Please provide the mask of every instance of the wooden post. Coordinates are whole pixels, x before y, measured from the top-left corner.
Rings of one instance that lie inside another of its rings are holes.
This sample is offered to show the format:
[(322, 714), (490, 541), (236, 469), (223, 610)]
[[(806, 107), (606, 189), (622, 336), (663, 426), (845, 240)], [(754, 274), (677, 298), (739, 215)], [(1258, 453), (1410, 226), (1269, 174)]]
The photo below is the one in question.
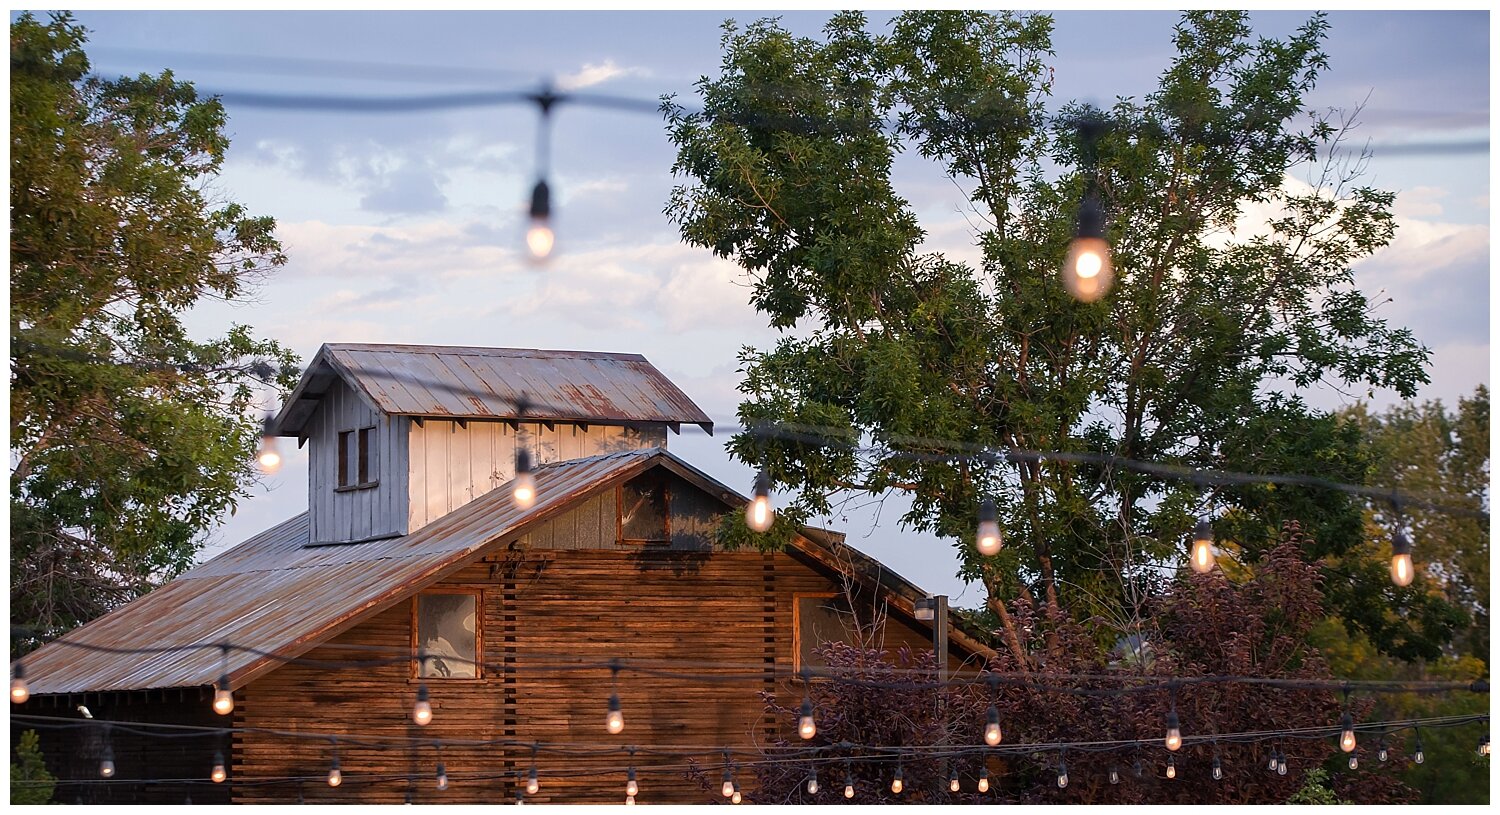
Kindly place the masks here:
[[(940, 683), (945, 682), (947, 678), (948, 624), (948, 597), (944, 595), (936, 595), (932, 598), (933, 604), (932, 638), (935, 660), (936, 675)], [(941, 722), (939, 751), (946, 747), (946, 722), (944, 718), (943, 700), (944, 688), (940, 687), (934, 697), (936, 712)], [(940, 763), (937, 782), (940, 797), (946, 792), (949, 759), (943, 758)]]

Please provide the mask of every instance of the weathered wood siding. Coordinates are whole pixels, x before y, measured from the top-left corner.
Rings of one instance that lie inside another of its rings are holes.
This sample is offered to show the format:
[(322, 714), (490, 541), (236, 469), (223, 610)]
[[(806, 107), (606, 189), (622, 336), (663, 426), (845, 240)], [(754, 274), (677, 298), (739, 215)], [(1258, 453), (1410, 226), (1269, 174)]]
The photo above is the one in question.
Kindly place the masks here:
[[(712, 517), (710, 500), (673, 481), (673, 529), (683, 528), (685, 545), (622, 545), (614, 536), (615, 494), (607, 492), (521, 538), (505, 542), (437, 587), (481, 590), (483, 661), (516, 669), (490, 672), (475, 680), (429, 680), (435, 720), (423, 729), (410, 724), (409, 716), (417, 686), (408, 664), (336, 672), (289, 664), (253, 682), (240, 694), (244, 725), (285, 730), (372, 735), (390, 742), (414, 735), (428, 742), (417, 749), (379, 750), (344, 742), (339, 751), (346, 782), (335, 790), (320, 782), (303, 786), (309, 803), (401, 803), (408, 788), (398, 775), (418, 778), (412, 789), (415, 803), (508, 803), (531, 761), (530, 741), (600, 746), (751, 745), (794, 723), (768, 720), (757, 692), (783, 690), (794, 704), (800, 693), (791, 683), (757, 679), (716, 682), (622, 673), (618, 687), (627, 728), (620, 736), (607, 736), (603, 725), (611, 679), (607, 670), (571, 671), (551, 667), (569, 663), (632, 660), (712, 661), (793, 671), (795, 602), (797, 595), (839, 593), (845, 588), (795, 552), (762, 553), (696, 550), (696, 531)], [(251, 733), (239, 742), (236, 759), (236, 802), (286, 802), (298, 794), (284, 785), (255, 785), (254, 778), (319, 777), (328, 770), (329, 745)], [(592, 777), (582, 773), (622, 768), (630, 762), (622, 753), (596, 756), (540, 755), (541, 790), (535, 802), (619, 803), (623, 800), (624, 772)], [(388, 608), (306, 655), (311, 658), (348, 659), (353, 652), (342, 645), (410, 648), (412, 600)], [(642, 803), (706, 803), (718, 796), (683, 777), (677, 756), (637, 754)], [(889, 618), (873, 639), (888, 649), (929, 647), (928, 632), (903, 619)], [(509, 748), (444, 746), (441, 752), (453, 785), (441, 794), (433, 786), (436, 752), (431, 740), (512, 739), (519, 744)], [(708, 780), (717, 787), (717, 756), (709, 756)]]
[[(406, 429), (410, 421), (404, 417), (390, 417), (374, 409), (344, 382), (339, 381), (331, 387), (308, 423), (310, 539), (314, 542), (346, 542), (407, 533), (408, 506)], [(374, 459), (371, 474), (378, 482), (376, 486), (349, 490), (338, 490), (338, 432), (375, 427), (371, 447)]]
[(416, 530), (514, 478), (514, 460), (518, 438), (529, 447), (535, 465), (626, 450), (666, 446), (666, 427), (662, 425), (642, 429), (614, 426), (557, 423), (550, 429), (540, 424), (520, 423), (518, 431), (505, 422), (471, 421), (463, 425), (455, 421), (427, 420), (410, 424), (408, 449), (410, 497), (407, 530)]

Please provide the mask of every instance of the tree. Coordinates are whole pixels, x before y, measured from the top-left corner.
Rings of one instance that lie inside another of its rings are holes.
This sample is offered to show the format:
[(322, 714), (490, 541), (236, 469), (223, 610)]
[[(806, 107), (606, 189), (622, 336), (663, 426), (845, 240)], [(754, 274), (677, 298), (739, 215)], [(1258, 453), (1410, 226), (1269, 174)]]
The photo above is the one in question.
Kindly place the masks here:
[[(790, 518), (829, 514), (832, 494), (907, 492), (913, 501), (903, 523), (951, 539), (962, 555), (961, 577), (982, 580), (1006, 647), (1022, 666), (1034, 666), (1005, 601), (1019, 595), (1080, 619), (1118, 621), (1095, 637), (1108, 643), (1137, 624), (1162, 564), (1177, 562), (1196, 515), (1220, 513), (1217, 534), (1250, 561), (1272, 547), (1284, 522), (1300, 519), (1313, 535), (1309, 560), (1347, 551), (1361, 542), (1360, 502), (1316, 488), (1188, 485), (1098, 465), (1029, 460), (1012, 467), (975, 457), (951, 458), (956, 444), (1106, 454), (1183, 466), (1261, 472), (1308, 472), (1363, 483), (1371, 465), (1357, 429), (1303, 403), (1294, 390), (1323, 380), (1344, 387), (1386, 387), (1408, 398), (1426, 378), (1427, 351), (1407, 332), (1374, 318), (1349, 266), (1392, 240), (1392, 194), (1356, 184), (1361, 165), (1340, 160), (1341, 129), (1328, 113), (1297, 123), (1326, 58), (1321, 46), (1328, 24), (1317, 14), (1288, 39), (1254, 38), (1242, 12), (1187, 12), (1176, 29), (1177, 55), (1151, 96), (1121, 99), (1106, 112), (1071, 103), (1050, 119), (1042, 105), (1051, 88), (1051, 20), (1042, 15), (910, 11), (896, 17), (888, 34), (873, 34), (858, 12), (832, 16), (821, 41), (793, 35), (772, 19), (724, 27), (721, 75), (700, 81), (701, 112), (664, 102), (680, 178), (666, 208), (686, 241), (736, 261), (751, 276), (751, 303), (785, 334), (772, 349), (743, 349), (740, 419), (831, 428), (823, 436), (867, 442), (870, 454), (805, 439), (743, 433), (731, 442), (732, 453), (796, 491)], [(892, 160), (908, 149), (936, 163), (967, 191), (981, 263), (972, 265), (930, 250), (915, 212), (891, 184)], [(1075, 303), (1056, 280), (1080, 199), (1092, 183), (1103, 197), (1119, 283), (1101, 302)], [(1008, 543), (1001, 555), (981, 558), (970, 543), (983, 497), (996, 499)], [(1232, 230), (1251, 204), (1278, 213), (1248, 232)], [(1351, 568), (1352, 592), (1373, 591), (1371, 571)], [(1079, 136), (1084, 119), (1105, 123), (1097, 140)], [(1288, 180), (1299, 169), (1309, 170), (1308, 185)]]
[[(1282, 803), (1308, 797), (1329, 777), (1321, 763), (1344, 754), (1327, 738), (1186, 743), (1174, 755), (1177, 777), (1165, 778), (1164, 721), (1173, 704), (1171, 690), (1139, 691), (1143, 679), (1239, 676), (1328, 681), (1332, 673), (1308, 636), (1324, 619), (1321, 568), (1303, 561), (1301, 552), (1312, 543), (1294, 523), (1256, 566), (1255, 578), (1242, 582), (1184, 571), (1152, 605), (1150, 629), (1141, 632), (1153, 656), (1128, 664), (1098, 652), (1082, 624), (1021, 597), (1009, 603), (1031, 653), (1045, 652), (1053, 639), (1064, 644), (1057, 657), (1025, 675), (1026, 682), (975, 683), (935, 689), (890, 687), (904, 680), (931, 681), (932, 655), (886, 654), (865, 646), (834, 644), (824, 650), (835, 678), (810, 685), (819, 730), (811, 743), (770, 743), (765, 758), (785, 757), (787, 747), (821, 747), (821, 792), (809, 796), (804, 787), (812, 765), (781, 761), (755, 764), (755, 803), (834, 803), (842, 800), (845, 770), (856, 779), (857, 803), (1048, 803), (1169, 804)], [(1334, 724), (1341, 714), (1340, 696), (1325, 690), (1270, 687), (1258, 684), (1206, 682), (1179, 686), (1175, 702), (1184, 736), (1293, 730)], [(1333, 785), (1339, 797), (1359, 803), (1400, 803), (1414, 794), (1398, 780), (1406, 753), (1394, 743), (1390, 762), (1365, 761), (1354, 783)], [(999, 710), (1004, 746), (1141, 740), (1149, 746), (1111, 750), (1012, 752), (961, 748), (979, 744), (991, 703)], [(902, 764), (907, 789), (897, 796), (888, 789), (895, 762), (889, 749), (873, 751), (867, 745), (908, 748)], [(794, 733), (800, 706), (770, 697), (766, 709)], [(1000, 680), (1015, 680), (1019, 662), (1003, 650), (987, 667)], [(1265, 756), (1275, 746), (1289, 757), (1286, 776), (1265, 770)], [(1374, 702), (1356, 696), (1350, 708), (1366, 722)], [(1058, 789), (1056, 767), (1065, 760), (1071, 783)], [(990, 792), (975, 791), (981, 768), (989, 770)], [(938, 753), (961, 753), (944, 761), (931, 757), (933, 745), (951, 745)], [(949, 792), (947, 772), (959, 771), (960, 792)], [(1223, 779), (1211, 777), (1214, 754), (1220, 756)], [(1108, 782), (1111, 768), (1120, 773), (1120, 784)], [(1448, 732), (1432, 738), (1453, 741)]]
[(284, 262), (271, 218), (250, 216), (241, 205), (210, 200), (227, 145), (223, 107), (167, 73), (110, 80), (89, 75), (84, 32), (67, 14), (54, 14), (46, 24), (24, 13), (12, 25), (11, 102), (11, 621), (52, 636), (94, 618), (190, 565), (207, 529), (242, 496), (252, 476), (249, 464), (259, 428), (250, 413), (257, 384), (291, 385), (296, 359), (274, 341), (255, 339), (244, 325), (208, 342), (190, 339), (180, 316), (203, 298), (243, 298), (258, 277)]
[(11, 805), (34, 805), (50, 803), (55, 789), (56, 781), (46, 768), (37, 733), (31, 729), (20, 734), (10, 763)]

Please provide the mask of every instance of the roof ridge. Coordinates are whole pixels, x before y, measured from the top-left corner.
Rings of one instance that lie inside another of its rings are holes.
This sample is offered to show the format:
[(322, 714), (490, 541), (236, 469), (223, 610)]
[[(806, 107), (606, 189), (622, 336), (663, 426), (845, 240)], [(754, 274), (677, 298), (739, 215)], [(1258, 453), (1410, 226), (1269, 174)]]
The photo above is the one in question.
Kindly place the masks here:
[(509, 356), (565, 356), (577, 358), (602, 358), (628, 360), (645, 360), (644, 355), (636, 353), (562, 349), (549, 349), (497, 346), (480, 346), (390, 343), (324, 343), (329, 349), (415, 354), (482, 355), (486, 352), (503, 352)]

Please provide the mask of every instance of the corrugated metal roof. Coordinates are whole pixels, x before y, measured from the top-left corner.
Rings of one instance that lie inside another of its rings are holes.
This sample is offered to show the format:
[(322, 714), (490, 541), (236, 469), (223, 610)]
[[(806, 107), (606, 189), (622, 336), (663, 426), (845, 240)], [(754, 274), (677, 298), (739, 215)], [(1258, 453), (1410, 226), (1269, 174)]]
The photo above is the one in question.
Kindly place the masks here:
[[(318, 396), (327, 391), (335, 373), (345, 379), (377, 409), (392, 415), (466, 419), (529, 419), (605, 424), (639, 423), (698, 424), (711, 431), (712, 421), (697, 405), (640, 354), (523, 349), (371, 344), (327, 344), (321, 348), (277, 419), (277, 433), (296, 436), (310, 416)], [(524, 402), (530, 406), (524, 413), (518, 407)]]
[[(365, 613), (398, 601), (477, 556), (486, 545), (511, 535), (527, 523), (551, 517), (604, 485), (630, 476), (669, 454), (660, 447), (552, 463), (536, 470), (537, 502), (527, 510), (513, 505), (508, 488), (495, 489), (412, 534), (384, 540), (349, 545), (309, 547), (306, 513), (273, 527), (127, 605), (64, 636), (63, 641), (119, 648), (152, 648), (223, 642), (291, 656), (330, 636)], [(219, 677), (223, 659), (218, 649), (197, 649), (174, 653), (127, 655), (90, 651), (52, 642), (24, 658), (32, 693), (43, 694), (211, 685)], [(236, 687), (279, 663), (268, 658), (234, 650), (230, 656), (231, 680)]]

